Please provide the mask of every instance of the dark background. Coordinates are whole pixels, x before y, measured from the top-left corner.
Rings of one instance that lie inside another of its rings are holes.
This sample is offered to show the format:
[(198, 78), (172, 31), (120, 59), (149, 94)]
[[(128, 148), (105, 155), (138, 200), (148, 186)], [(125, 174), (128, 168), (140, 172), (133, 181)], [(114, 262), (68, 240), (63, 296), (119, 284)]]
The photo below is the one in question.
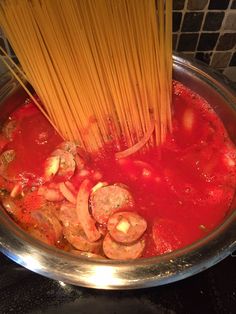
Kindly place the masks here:
[(0, 314), (6, 314), (10, 313), (17, 314), (62, 314), (138, 314), (210, 314), (232, 314), (236, 313), (236, 257), (230, 256), (220, 263), (201, 273), (178, 282), (163, 286), (138, 290), (122, 291), (113, 291), (97, 290), (66, 285), (62, 285), (60, 282), (48, 279), (34, 273), (23, 268), (12, 262), (2, 255), (0, 255)]

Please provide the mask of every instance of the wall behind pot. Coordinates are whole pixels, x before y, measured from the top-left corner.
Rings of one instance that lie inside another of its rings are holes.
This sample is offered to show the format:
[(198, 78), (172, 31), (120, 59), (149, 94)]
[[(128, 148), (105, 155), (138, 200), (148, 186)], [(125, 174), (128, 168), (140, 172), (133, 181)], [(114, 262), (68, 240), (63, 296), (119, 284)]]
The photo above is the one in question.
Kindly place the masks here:
[[(173, 46), (175, 51), (182, 52), (190, 57), (198, 59), (206, 63), (224, 73), (227, 77), (236, 82), (236, 0), (173, 0)], [(14, 53), (1, 30), (0, 31), (0, 44), (10, 55), (14, 57)], [(0, 63), (0, 73), (5, 71), (5, 67)]]
[(176, 51), (182, 52), (192, 57), (200, 60), (215, 68), (222, 72), (232, 80), (236, 82), (236, 0), (173, 0), (173, 46)]

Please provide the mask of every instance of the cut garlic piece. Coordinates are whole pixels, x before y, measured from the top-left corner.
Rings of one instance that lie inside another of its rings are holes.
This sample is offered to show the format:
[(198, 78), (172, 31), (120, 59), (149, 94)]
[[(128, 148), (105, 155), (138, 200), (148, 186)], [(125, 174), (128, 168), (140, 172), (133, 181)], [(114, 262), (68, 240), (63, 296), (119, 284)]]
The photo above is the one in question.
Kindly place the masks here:
[(122, 233), (127, 233), (130, 228), (130, 224), (127, 219), (124, 218), (123, 217), (117, 225), (116, 228), (118, 231), (124, 232)]

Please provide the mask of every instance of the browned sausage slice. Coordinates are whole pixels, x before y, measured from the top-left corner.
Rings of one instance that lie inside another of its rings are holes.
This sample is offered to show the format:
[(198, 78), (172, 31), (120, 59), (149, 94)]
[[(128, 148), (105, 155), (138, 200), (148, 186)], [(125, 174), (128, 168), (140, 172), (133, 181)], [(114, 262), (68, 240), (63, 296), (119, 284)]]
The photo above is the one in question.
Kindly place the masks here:
[(63, 233), (68, 242), (74, 246), (77, 250), (94, 253), (99, 253), (102, 244), (101, 240), (94, 242), (90, 242), (86, 236), (86, 235), (83, 229), (80, 224), (76, 224), (78, 225), (72, 225), (63, 228)]
[(61, 205), (58, 217), (59, 217), (59, 219), (65, 228), (71, 225), (75, 225), (79, 223), (79, 219), (78, 219), (76, 211), (76, 206), (73, 204), (69, 203), (65, 203)]
[(63, 142), (57, 146), (57, 148), (70, 153), (74, 156), (77, 154), (77, 147), (75, 143), (73, 142), (67, 141), (65, 141)]
[(45, 234), (45, 230), (41, 230), (40, 228), (33, 226), (28, 226), (28, 227), (24, 229), (33, 237), (39, 240), (40, 241), (45, 243), (49, 245), (53, 245), (56, 243), (54, 243), (55, 241), (49, 236), (48, 231), (48, 229), (46, 233)]
[(131, 259), (135, 259), (140, 258), (145, 247), (145, 241), (144, 239), (140, 240), (139, 241), (129, 245), (124, 245), (114, 241), (109, 234), (107, 234), (103, 242), (103, 249), (104, 253), (108, 258), (113, 259), (124, 260)]
[(91, 204), (92, 212), (93, 216), (98, 223), (103, 224), (107, 223), (109, 217), (114, 213), (119, 210), (128, 208), (133, 206), (134, 202), (133, 198), (131, 194), (127, 189), (122, 186), (114, 185), (109, 185), (98, 189), (91, 195)]
[(113, 215), (109, 218), (107, 227), (110, 234), (114, 240), (121, 243), (128, 244), (134, 242), (140, 238), (143, 234), (147, 228), (147, 224), (144, 218), (137, 214), (132, 212), (118, 212)]
[(74, 158), (74, 157), (70, 152), (62, 150), (63, 149), (57, 149), (50, 155), (53, 156), (58, 157), (60, 158), (59, 167), (58, 171), (56, 172), (58, 176), (62, 177), (68, 180), (69, 179), (74, 175), (74, 173), (76, 165)]
[(66, 203), (61, 206), (59, 214), (59, 218), (62, 223), (64, 227), (63, 230), (63, 235), (72, 246), (81, 251), (89, 252), (98, 253), (101, 247), (102, 242), (100, 241), (90, 242), (85, 233), (79, 221), (79, 219), (76, 212), (76, 206), (70, 203)]
[(52, 209), (48, 208), (41, 208), (41, 209), (33, 211), (31, 214), (33, 220), (27, 229), (28, 233), (40, 240), (48, 244), (55, 245), (61, 240), (62, 236), (62, 227), (59, 221), (56, 216), (53, 207)]

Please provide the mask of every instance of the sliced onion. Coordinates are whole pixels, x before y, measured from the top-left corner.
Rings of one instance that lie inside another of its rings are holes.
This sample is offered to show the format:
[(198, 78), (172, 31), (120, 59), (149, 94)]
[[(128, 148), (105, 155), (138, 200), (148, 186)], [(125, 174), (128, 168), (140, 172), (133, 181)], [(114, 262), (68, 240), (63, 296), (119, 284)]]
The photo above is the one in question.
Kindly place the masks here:
[(149, 140), (154, 130), (155, 125), (153, 120), (153, 122), (151, 124), (150, 128), (146, 133), (142, 139), (134, 145), (123, 151), (119, 152), (116, 153), (115, 156), (116, 159), (119, 159), (127, 157), (135, 153), (141, 149)]
[(63, 181), (62, 183), (59, 184), (59, 189), (62, 194), (65, 198), (67, 200), (71, 203), (74, 204), (76, 204), (76, 198), (70, 190)]
[(106, 182), (99, 182), (94, 186), (92, 187), (91, 192), (94, 193), (95, 192), (100, 188), (108, 185), (108, 183)]
[(10, 195), (13, 199), (14, 198), (19, 195), (22, 191), (22, 184), (18, 183), (16, 184), (15, 185), (11, 191)]
[(66, 181), (64, 182), (66, 186), (74, 195), (77, 194), (77, 191), (74, 186), (70, 181)]
[(94, 242), (100, 239), (101, 235), (97, 229), (96, 225), (96, 221), (92, 218), (89, 212), (89, 197), (91, 188), (91, 184), (89, 180), (85, 179), (81, 184), (79, 191), (77, 195), (77, 200), (76, 209), (78, 218), (86, 236), (90, 242)]

